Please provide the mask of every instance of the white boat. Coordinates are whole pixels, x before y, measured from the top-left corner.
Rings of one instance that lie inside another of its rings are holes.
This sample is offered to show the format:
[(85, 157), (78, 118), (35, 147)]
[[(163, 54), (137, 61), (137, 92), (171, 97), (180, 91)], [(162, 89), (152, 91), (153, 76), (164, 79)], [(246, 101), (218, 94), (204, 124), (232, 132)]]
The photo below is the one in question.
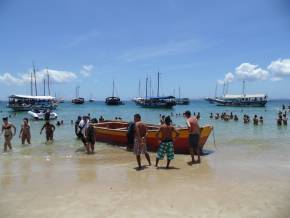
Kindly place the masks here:
[[(45, 116), (46, 110), (42, 110), (34, 109), (30, 111), (28, 111), (28, 113), (33, 119), (38, 120), (44, 120), (45, 118)], [(55, 112), (51, 111), (50, 114), (50, 118), (49, 118), (50, 120), (57, 119), (57, 114)]]
[(28, 111), (34, 109), (48, 109), (55, 110), (58, 105), (57, 99), (55, 97), (49, 96), (40, 96), (22, 95), (13, 95), (9, 96), (9, 99), (7, 107), (11, 108), (16, 111)]

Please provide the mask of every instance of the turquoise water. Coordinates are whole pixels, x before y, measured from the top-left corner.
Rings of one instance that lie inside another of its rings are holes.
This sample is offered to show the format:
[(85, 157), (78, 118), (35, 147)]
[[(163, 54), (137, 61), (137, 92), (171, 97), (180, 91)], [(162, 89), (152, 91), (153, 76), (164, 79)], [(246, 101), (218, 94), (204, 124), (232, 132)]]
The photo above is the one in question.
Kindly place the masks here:
[[(137, 106), (132, 102), (128, 102), (124, 105), (118, 106), (107, 106), (102, 102), (86, 103), (82, 105), (75, 105), (68, 102), (59, 105), (56, 111), (58, 115), (59, 120), (64, 120), (64, 125), (56, 127), (55, 140), (53, 144), (45, 145), (45, 135), (39, 135), (39, 133), (44, 121), (30, 121), (32, 136), (32, 144), (22, 146), (19, 137), (13, 137), (13, 151), (5, 154), (1, 153), (1, 155), (25, 155), (42, 156), (51, 155), (68, 156), (77, 154), (76, 150), (82, 147), (81, 141), (75, 139), (74, 130), (74, 125), (71, 125), (71, 120), (75, 120), (78, 115), (86, 115), (90, 113), (92, 117), (98, 117), (102, 114), (105, 119), (113, 119), (121, 116), (123, 120), (130, 121), (135, 113), (140, 113), (144, 121), (150, 123), (158, 123), (160, 114), (168, 115), (173, 114), (173, 122), (177, 125), (184, 126), (185, 122), (183, 116), (175, 116), (176, 114), (183, 113), (186, 109), (192, 112), (201, 112), (201, 117), (200, 121), (201, 125), (210, 124), (214, 126), (214, 133), (217, 146), (221, 145), (226, 146), (252, 146), (256, 149), (261, 149), (274, 146), (280, 150), (290, 152), (290, 140), (289, 127), (285, 126), (277, 127), (276, 122), (277, 113), (283, 104), (290, 105), (290, 100), (283, 100), (270, 101), (265, 108), (247, 108), (225, 107), (219, 107), (208, 103), (202, 100), (194, 100), (188, 105), (179, 105), (172, 109), (151, 109), (141, 108)], [(5, 102), (0, 102), (0, 117), (11, 116), (10, 120), (17, 128), (17, 132), (16, 136), (18, 136), (23, 117), (29, 117), (26, 112), (17, 112), (16, 115), (7, 107)], [(212, 112), (225, 112), (237, 114), (240, 120), (237, 122), (233, 121), (211, 120), (208, 115)], [(245, 112), (252, 117), (256, 114), (264, 117), (264, 125), (254, 126), (252, 123), (243, 125), (242, 116)], [(96, 148), (100, 150), (109, 146), (104, 143), (97, 143)], [(207, 143), (209, 148), (213, 148), (213, 136), (212, 134)], [(0, 144), (3, 145), (3, 137), (0, 137)]]

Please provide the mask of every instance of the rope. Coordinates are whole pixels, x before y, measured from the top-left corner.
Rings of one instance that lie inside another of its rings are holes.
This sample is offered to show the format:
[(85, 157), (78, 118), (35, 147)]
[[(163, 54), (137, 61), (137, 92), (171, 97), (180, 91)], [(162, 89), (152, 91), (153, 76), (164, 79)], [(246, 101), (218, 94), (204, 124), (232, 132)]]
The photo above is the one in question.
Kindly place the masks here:
[(218, 149), (216, 145), (216, 142), (214, 130), (214, 126), (213, 128), (213, 136), (214, 146), (217, 151)]

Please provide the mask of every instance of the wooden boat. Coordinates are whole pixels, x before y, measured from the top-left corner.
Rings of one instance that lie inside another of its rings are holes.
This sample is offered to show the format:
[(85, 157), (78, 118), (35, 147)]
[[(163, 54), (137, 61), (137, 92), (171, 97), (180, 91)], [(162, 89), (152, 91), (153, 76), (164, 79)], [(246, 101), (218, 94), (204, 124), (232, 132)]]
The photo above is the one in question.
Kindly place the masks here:
[[(106, 121), (94, 125), (95, 129), (96, 136), (96, 140), (99, 141), (105, 142), (122, 146), (127, 146), (127, 136), (128, 122), (116, 121)], [(184, 154), (189, 153), (188, 148), (189, 147), (188, 142), (188, 132), (187, 128), (177, 128), (180, 134), (179, 138), (175, 141), (174, 146), (175, 153)], [(156, 133), (160, 126), (158, 125), (147, 124), (148, 130), (147, 147), (149, 151), (156, 152), (159, 146), (158, 141), (156, 137)], [(201, 132), (199, 144), (201, 149), (202, 150), (213, 128), (212, 126), (207, 125), (200, 128)]]

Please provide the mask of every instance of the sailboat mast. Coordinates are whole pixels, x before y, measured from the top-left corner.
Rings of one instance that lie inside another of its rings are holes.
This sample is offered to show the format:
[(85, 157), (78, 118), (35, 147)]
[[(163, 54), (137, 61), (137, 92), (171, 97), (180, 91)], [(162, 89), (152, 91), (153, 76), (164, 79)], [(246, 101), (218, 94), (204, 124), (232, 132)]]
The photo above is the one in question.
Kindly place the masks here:
[(217, 92), (218, 84), (216, 82), (215, 93), (214, 97), (217, 98)]
[(242, 92), (245, 97), (245, 80), (243, 80), (243, 88)]
[(159, 81), (160, 73), (158, 71), (158, 82), (157, 93), (157, 97), (159, 97)]
[(114, 79), (113, 81), (113, 90), (112, 97), (114, 97), (114, 90), (115, 86), (114, 83)]
[(138, 89), (139, 93), (139, 98), (141, 95), (141, 81), (139, 79), (139, 85)]
[(148, 77), (146, 77), (146, 100), (147, 98), (147, 91), (148, 81)]
[(149, 94), (152, 98), (152, 80), (150, 75), (149, 82)]
[(34, 79), (35, 91), (36, 97), (38, 95), (37, 90), (36, 76), (36, 72), (34, 64), (33, 63), (33, 67)]
[(48, 93), (49, 97), (50, 95), (50, 78), (49, 73), (47, 68), (47, 79)]
[(31, 71), (31, 79), (30, 84), (31, 82), (30, 86), (31, 84), (31, 97), (33, 94), (33, 76)]
[(44, 77), (43, 81), (44, 89), (44, 97), (46, 94), (46, 82)]
[(180, 91), (180, 85), (179, 88), (179, 100), (181, 98)]

